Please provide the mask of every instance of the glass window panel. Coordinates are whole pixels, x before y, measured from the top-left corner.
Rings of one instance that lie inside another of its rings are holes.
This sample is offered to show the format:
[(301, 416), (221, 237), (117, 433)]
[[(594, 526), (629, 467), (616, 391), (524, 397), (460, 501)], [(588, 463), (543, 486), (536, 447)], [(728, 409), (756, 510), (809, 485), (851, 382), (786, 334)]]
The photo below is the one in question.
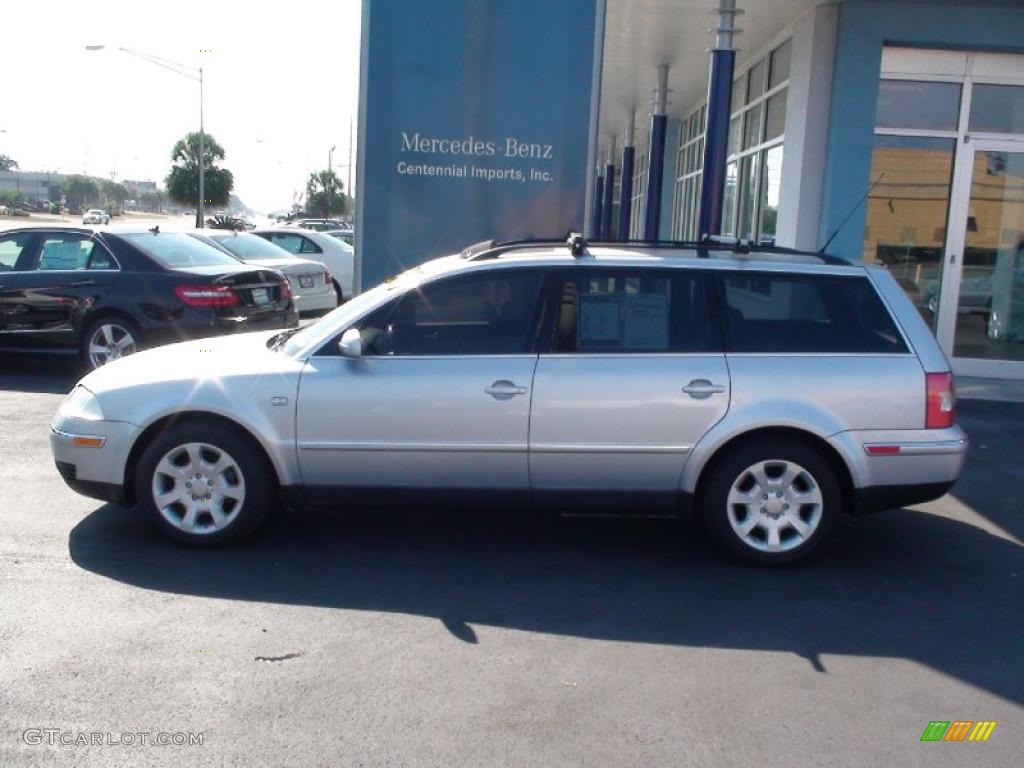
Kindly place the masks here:
[(765, 79), (767, 68), (767, 58), (759, 62), (749, 70), (748, 77), (748, 86), (746, 103), (749, 103), (765, 93)]
[(773, 88), (785, 81), (789, 78), (791, 51), (791, 41), (788, 40), (772, 52), (771, 59), (771, 65), (769, 89)]
[(93, 241), (78, 235), (53, 235), (44, 239), (38, 264), (35, 268), (39, 271), (56, 271), (85, 269), (94, 246)]
[(954, 140), (917, 137), (876, 136), (869, 181), (875, 184), (867, 201), (867, 214), (863, 258), (866, 262), (879, 264), (887, 268), (928, 322), (933, 323), (937, 312), (953, 164)]
[[(723, 195), (722, 235), (735, 235), (735, 227), (738, 175), (737, 162), (733, 161), (727, 164), (726, 171), (725, 185)], [(706, 233), (698, 233), (702, 235)]]
[(737, 116), (730, 121), (727, 154), (730, 157), (740, 151), (740, 146), (742, 116)]
[(961, 86), (955, 83), (891, 80), (881, 80), (876, 111), (876, 126), (883, 128), (908, 128), (938, 130), (957, 130)]
[(34, 233), (20, 233), (13, 235), (6, 235), (0, 239), (0, 273), (9, 271), (13, 271), (21, 255), (34, 235)]
[(744, 116), (743, 145), (743, 149), (747, 149), (760, 143), (762, 130), (761, 123), (761, 117), (763, 104), (760, 104), (755, 107), (748, 110)]
[(1024, 152), (975, 151), (968, 217), (960, 226), (966, 226), (966, 238), (960, 283), (954, 340), (954, 356), (985, 359), (1024, 360)]
[(783, 90), (768, 99), (765, 134), (765, 142), (784, 134), (785, 126), (786, 107), (787, 101), (787, 91)]
[(754, 229), (756, 205), (758, 196), (756, 184), (759, 161), (759, 155), (753, 154), (745, 157), (740, 161), (739, 178), (739, 212), (736, 230), (736, 236), (741, 239), (752, 240), (754, 236)]
[(783, 145), (778, 145), (763, 152), (762, 187), (759, 216), (759, 243), (773, 245), (777, 229), (778, 207), (780, 198), (783, 152)]
[(973, 88), (970, 107), (969, 128), (973, 131), (1008, 133), (1024, 133), (1024, 87), (1018, 86), (983, 84), (976, 84)]
[(746, 89), (746, 75), (742, 75), (734, 81), (733, 86), (731, 102), (731, 114), (736, 112), (743, 106)]

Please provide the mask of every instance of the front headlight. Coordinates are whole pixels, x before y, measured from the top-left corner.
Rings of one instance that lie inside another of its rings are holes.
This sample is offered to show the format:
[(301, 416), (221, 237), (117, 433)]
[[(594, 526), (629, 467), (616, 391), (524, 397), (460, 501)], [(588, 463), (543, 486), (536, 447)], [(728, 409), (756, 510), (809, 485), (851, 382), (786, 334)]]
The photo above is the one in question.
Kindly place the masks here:
[(98, 401), (92, 393), (80, 384), (72, 391), (59, 408), (58, 413), (64, 417), (88, 420), (103, 420), (104, 416)]

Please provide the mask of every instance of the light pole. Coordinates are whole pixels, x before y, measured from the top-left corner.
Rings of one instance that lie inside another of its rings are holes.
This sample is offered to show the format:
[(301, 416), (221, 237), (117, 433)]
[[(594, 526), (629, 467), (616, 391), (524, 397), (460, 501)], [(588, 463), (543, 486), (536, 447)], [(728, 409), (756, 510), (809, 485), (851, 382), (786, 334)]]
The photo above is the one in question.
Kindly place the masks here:
[[(198, 167), (198, 191), (196, 227), (203, 228), (205, 224), (205, 143), (204, 120), (203, 71), (202, 65), (197, 68), (182, 64), (150, 54), (119, 46), (115, 50), (137, 57), (199, 83), (200, 109), (200, 121), (199, 142), (197, 163)], [(99, 51), (105, 49), (106, 45), (85, 45), (86, 51)]]

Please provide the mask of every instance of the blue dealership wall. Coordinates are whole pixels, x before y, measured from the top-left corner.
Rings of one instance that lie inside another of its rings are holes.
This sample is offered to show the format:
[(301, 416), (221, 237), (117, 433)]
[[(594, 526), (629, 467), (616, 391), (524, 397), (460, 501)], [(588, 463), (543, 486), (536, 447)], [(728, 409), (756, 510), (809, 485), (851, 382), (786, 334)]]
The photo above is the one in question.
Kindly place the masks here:
[[(893, 45), (985, 51), (1024, 52), (1024, 5), (1018, 0), (989, 0), (985, 3), (891, 2), (884, 0), (847, 0), (840, 6), (830, 113), (829, 137), (824, 178), (820, 235), (822, 243), (864, 195), (869, 185), (875, 115), (883, 45)], [(831, 252), (849, 259), (861, 259), (866, 209), (861, 205), (830, 246)]]
[(603, 5), (599, 0), (368, 0), (364, 1), (357, 246), (361, 266), (360, 285), (363, 290), (411, 266), (486, 239), (558, 237), (583, 228), (596, 49)]

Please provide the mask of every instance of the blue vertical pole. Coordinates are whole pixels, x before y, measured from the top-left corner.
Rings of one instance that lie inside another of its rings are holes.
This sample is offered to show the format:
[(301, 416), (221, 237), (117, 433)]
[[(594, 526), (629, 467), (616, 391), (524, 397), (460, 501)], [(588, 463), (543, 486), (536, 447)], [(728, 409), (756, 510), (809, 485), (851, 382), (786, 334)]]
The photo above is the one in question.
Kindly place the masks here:
[(654, 106), (651, 116), (650, 138), (648, 152), (648, 160), (644, 233), (644, 240), (655, 240), (659, 239), (663, 170), (666, 132), (667, 126), (667, 97), (668, 65), (659, 65), (657, 69), (658, 73), (658, 85), (655, 93)]
[(604, 185), (602, 176), (598, 175), (595, 179), (595, 185), (592, 218), (591, 232), (593, 232), (595, 237), (599, 237), (602, 230), (603, 196)]
[(698, 238), (721, 234), (729, 128), (735, 60), (735, 52), (732, 48), (732, 35), (734, 30), (735, 0), (720, 0), (720, 16), (715, 49), (711, 51), (706, 116), (706, 129), (703, 158), (703, 166), (698, 226)]
[(633, 180), (635, 156), (635, 149), (632, 145), (623, 146), (622, 157), (620, 192), (620, 204), (617, 237), (621, 240), (630, 239), (633, 186)]
[(613, 232), (612, 211), (614, 199), (614, 189), (615, 167), (613, 163), (607, 163), (605, 171), (605, 178), (603, 204), (602, 220), (601, 239), (610, 241), (613, 237)]

